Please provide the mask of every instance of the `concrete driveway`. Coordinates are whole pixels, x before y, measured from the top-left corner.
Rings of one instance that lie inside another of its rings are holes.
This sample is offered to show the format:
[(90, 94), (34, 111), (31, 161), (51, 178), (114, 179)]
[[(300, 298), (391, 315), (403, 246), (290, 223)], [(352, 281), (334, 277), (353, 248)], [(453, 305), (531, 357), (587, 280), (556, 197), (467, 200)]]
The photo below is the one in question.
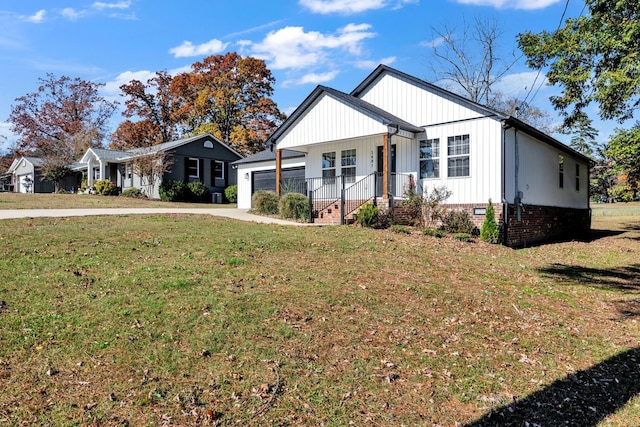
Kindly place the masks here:
[(251, 222), (262, 223), (267, 223), (297, 226), (307, 226), (312, 224), (291, 221), (251, 214), (245, 209), (219, 208), (111, 208), (89, 208), (85, 209), (28, 209), (0, 210), (0, 220), (5, 219), (47, 217), (63, 217), (105, 215), (160, 214), (194, 214), (211, 215)]

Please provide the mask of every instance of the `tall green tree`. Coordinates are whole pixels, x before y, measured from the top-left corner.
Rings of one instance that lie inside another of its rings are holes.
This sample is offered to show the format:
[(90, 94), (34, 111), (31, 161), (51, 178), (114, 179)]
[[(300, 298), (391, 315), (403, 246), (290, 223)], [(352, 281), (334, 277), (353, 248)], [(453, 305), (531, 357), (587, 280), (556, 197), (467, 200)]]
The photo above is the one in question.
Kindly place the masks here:
[(595, 154), (597, 144), (595, 140), (598, 135), (598, 131), (592, 125), (592, 121), (583, 117), (574, 127), (571, 131), (572, 137), (569, 145), (574, 149), (590, 157)]
[(596, 159), (590, 171), (590, 196), (597, 201), (608, 201), (612, 195), (612, 190), (615, 186), (617, 181), (617, 174), (613, 166), (615, 161), (608, 157), (608, 144), (595, 144), (595, 155)]
[(640, 122), (636, 122), (633, 128), (627, 130), (623, 129), (616, 129), (615, 133), (609, 143), (605, 154), (614, 162), (614, 170), (618, 173), (618, 183), (628, 187), (627, 191), (631, 193), (632, 198), (636, 196), (640, 190)]
[(551, 97), (551, 103), (563, 114), (565, 128), (573, 128), (589, 120), (585, 109), (594, 102), (598, 107), (600, 117), (604, 119), (616, 119), (621, 122), (632, 117), (640, 102), (640, 74), (638, 66), (640, 59), (640, 3), (636, 0), (585, 0), (586, 13), (579, 17), (567, 19), (563, 27), (554, 32), (544, 31), (539, 33), (525, 32), (518, 35), (518, 43), (527, 58), (527, 64), (535, 69), (546, 69), (546, 76), (549, 82), (562, 88), (562, 95)]

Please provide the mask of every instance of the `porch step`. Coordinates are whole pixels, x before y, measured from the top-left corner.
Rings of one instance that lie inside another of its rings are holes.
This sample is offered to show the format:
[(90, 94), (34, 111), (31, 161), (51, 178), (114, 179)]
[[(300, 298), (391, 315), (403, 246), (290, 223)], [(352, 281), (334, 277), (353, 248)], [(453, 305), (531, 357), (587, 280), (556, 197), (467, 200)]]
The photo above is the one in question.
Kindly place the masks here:
[[(314, 213), (317, 211), (314, 221), (319, 224), (338, 225), (341, 223), (340, 202), (335, 202), (321, 210), (314, 209)], [(354, 214), (356, 214), (362, 204), (367, 202), (365, 201), (350, 200), (345, 202), (345, 210), (350, 211), (356, 209), (345, 217), (345, 223), (350, 224), (355, 223), (355, 218)], [(314, 202), (314, 205), (319, 207), (325, 205), (318, 202)], [(358, 208), (354, 207), (358, 206)]]

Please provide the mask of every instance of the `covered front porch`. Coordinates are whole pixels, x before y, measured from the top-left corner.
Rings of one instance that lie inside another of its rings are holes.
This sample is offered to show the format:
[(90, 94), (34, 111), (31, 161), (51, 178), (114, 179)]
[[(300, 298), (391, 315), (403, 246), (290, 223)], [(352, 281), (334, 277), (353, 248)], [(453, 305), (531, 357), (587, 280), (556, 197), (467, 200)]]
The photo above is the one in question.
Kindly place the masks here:
[(281, 150), (276, 150), (276, 193), (279, 197), (289, 192), (304, 193), (309, 199), (310, 212), (309, 221), (331, 224), (343, 224), (351, 221), (361, 206), (367, 203), (393, 208), (395, 200), (404, 198), (409, 188), (417, 182), (418, 152), (416, 139), (412, 133), (399, 129), (395, 126), (389, 126), (388, 132), (306, 146), (296, 146), (297, 150), (305, 152), (307, 160), (305, 179), (294, 182), (282, 179), (282, 159)]

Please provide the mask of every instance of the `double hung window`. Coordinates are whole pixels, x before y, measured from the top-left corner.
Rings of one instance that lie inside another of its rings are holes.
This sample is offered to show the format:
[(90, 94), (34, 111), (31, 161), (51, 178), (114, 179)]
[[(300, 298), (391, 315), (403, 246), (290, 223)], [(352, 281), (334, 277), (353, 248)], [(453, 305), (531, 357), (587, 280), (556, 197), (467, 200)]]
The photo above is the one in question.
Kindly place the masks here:
[(469, 157), (470, 152), (469, 141), (469, 134), (463, 135), (448, 137), (447, 145), (448, 165), (448, 177), (466, 177), (470, 176)]
[(440, 159), (439, 152), (439, 138), (434, 139), (420, 140), (420, 179), (433, 178), (439, 178)]

